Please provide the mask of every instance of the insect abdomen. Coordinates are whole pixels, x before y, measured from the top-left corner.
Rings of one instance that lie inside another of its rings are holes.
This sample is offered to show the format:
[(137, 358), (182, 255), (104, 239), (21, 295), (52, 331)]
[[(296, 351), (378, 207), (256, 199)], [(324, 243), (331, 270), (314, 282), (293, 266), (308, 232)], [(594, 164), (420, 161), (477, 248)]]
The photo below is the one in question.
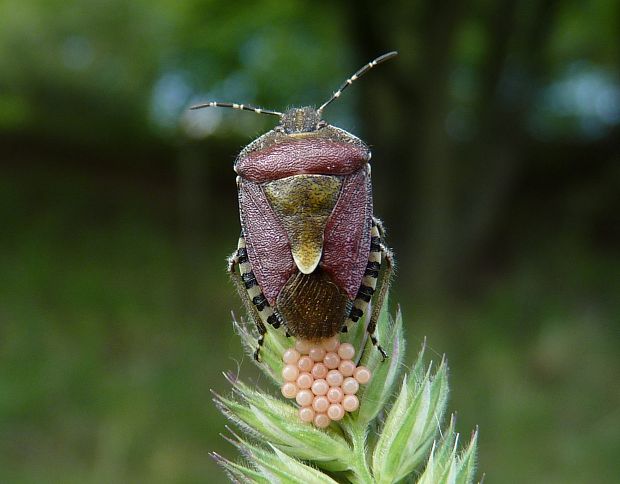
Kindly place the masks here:
[(286, 322), (290, 334), (304, 339), (315, 340), (330, 337), (338, 333), (350, 309), (350, 301), (347, 295), (332, 281), (330, 275), (318, 267), (312, 274), (305, 274), (298, 272), (292, 276), (283, 288), (277, 300), (277, 307)]

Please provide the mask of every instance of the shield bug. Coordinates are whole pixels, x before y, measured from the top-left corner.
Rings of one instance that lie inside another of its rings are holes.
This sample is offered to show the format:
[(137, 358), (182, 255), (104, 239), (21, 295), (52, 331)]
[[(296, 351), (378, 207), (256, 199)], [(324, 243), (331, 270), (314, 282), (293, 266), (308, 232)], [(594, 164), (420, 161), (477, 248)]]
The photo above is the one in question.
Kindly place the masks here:
[[(242, 104), (211, 102), (190, 108), (225, 107), (279, 117), (279, 124), (244, 148), (235, 160), (241, 225), (241, 234), (237, 249), (229, 258), (228, 269), (241, 297), (260, 333), (254, 357), (258, 360), (267, 325), (286, 328), (287, 334), (301, 339), (314, 341), (332, 337), (361, 319), (374, 295), (373, 310), (367, 327), (371, 340), (385, 358), (386, 354), (374, 335), (379, 312), (388, 289), (393, 265), (392, 253), (385, 243), (382, 224), (373, 214), (370, 174), (370, 149), (362, 140), (342, 129), (330, 125), (322, 119), (323, 110), (357, 79), (377, 65), (395, 56), (397, 52), (389, 52), (366, 64), (342, 84), (329, 100), (316, 109), (312, 107), (293, 108), (283, 113)], [(380, 271), (384, 260), (386, 269)]]

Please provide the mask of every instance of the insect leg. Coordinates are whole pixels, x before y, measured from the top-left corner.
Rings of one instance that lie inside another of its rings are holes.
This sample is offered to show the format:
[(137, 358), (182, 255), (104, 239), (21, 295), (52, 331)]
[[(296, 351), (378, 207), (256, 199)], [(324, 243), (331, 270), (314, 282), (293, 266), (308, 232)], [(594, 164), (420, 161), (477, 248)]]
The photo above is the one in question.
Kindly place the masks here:
[(240, 264), (237, 249), (228, 259), (228, 272), (243, 302), (247, 312), (254, 322), (257, 328), (259, 334), (258, 343), (254, 353), (254, 358), (256, 361), (260, 361), (260, 349), (264, 343), (264, 337), (266, 333), (266, 327), (253, 306), (249, 298), (243, 281), (240, 275), (236, 272), (235, 268)]
[(377, 339), (374, 334), (379, 316), (390, 286), (394, 268), (394, 258), (391, 249), (386, 245), (384, 236), (385, 232), (381, 221), (373, 217), (373, 222), (377, 228), (379, 233), (379, 239), (378, 244), (380, 249), (381, 255), (386, 261), (378, 292), (373, 305), (371, 317), (367, 330), (370, 336), (372, 342), (382, 354), (383, 360), (387, 357), (386, 353), (378, 343)]
[[(244, 237), (241, 235), (239, 239), (237, 250), (228, 258), (228, 271), (249, 314), (255, 322), (259, 333), (258, 346), (254, 354), (255, 359), (259, 361), (260, 348), (264, 342), (264, 336), (266, 333), (266, 323), (276, 328), (280, 327), (282, 321), (278, 314), (271, 308), (256, 279), (249, 261)], [(237, 265), (239, 268), (239, 274), (234, 270)]]
[(381, 258), (380, 233), (378, 227), (373, 219), (371, 231), (371, 247), (365, 272), (357, 295), (353, 302), (349, 315), (340, 332), (347, 332), (349, 327), (360, 319), (366, 311), (370, 301), (375, 291), (381, 267)]

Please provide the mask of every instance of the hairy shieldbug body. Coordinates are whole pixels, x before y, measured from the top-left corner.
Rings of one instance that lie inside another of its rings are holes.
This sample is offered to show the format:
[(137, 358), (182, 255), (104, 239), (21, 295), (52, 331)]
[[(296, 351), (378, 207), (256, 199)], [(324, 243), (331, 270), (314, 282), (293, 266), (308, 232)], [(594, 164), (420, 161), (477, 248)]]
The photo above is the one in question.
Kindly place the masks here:
[[(395, 56), (397, 52), (389, 52), (368, 63), (343, 83), (330, 99), (317, 109), (310, 107), (293, 108), (283, 113), (240, 104), (211, 102), (190, 108), (225, 107), (279, 116), (280, 122), (274, 129), (259, 137), (242, 150), (235, 161), (242, 232), (237, 249), (229, 258), (228, 269), (242, 299), (260, 334), (254, 357), (258, 360), (267, 325), (277, 328), (283, 325), (289, 334), (301, 339), (318, 340), (334, 336), (362, 317), (375, 293), (368, 331), (373, 344), (386, 356), (374, 335), (379, 312), (388, 289), (393, 265), (392, 253), (385, 243), (382, 224), (373, 214), (369, 161), (371, 156), (368, 146), (355, 136), (322, 120), (322, 110), (359, 77), (378, 64)], [(383, 259), (387, 263), (377, 290)]]

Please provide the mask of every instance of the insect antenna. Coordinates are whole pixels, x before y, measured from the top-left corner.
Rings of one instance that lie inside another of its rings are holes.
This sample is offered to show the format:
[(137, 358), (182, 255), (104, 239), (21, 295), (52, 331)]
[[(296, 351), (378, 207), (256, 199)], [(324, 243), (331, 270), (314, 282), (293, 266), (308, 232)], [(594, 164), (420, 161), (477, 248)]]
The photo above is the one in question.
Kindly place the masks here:
[(317, 112), (321, 113), (323, 109), (333, 101), (339, 97), (345, 89), (367, 72), (379, 64), (390, 59), (394, 57), (398, 54), (396, 51), (391, 51), (376, 58), (362, 67), (354, 74), (343, 83), (337, 91), (333, 94), (331, 98), (318, 108)]
[(201, 104), (190, 107), (191, 110), (194, 110), (211, 107), (222, 107), (235, 109), (240, 110), (245, 110), (254, 112), (258, 114), (264, 114), (273, 115), (281, 117), (282, 113), (276, 111), (254, 107), (255, 106), (234, 103), (216, 102), (209, 102), (207, 103)]

